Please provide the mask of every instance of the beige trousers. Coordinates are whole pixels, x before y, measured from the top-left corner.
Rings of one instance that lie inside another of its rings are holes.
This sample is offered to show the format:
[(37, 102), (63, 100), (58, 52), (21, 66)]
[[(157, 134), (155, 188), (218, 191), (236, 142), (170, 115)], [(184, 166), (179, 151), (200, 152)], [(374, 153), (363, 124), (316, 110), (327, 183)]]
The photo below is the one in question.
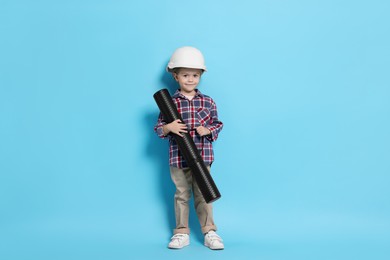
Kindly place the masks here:
[[(194, 195), (194, 204), (200, 225), (201, 225), (202, 233), (206, 233), (212, 230), (216, 231), (217, 229), (214, 223), (213, 216), (212, 204), (207, 204), (204, 199), (195, 180), (193, 178), (190, 168), (182, 168), (170, 167), (171, 177), (176, 187), (176, 192), (174, 197), (174, 201), (176, 222), (176, 227), (174, 230), (174, 234), (180, 233), (189, 234), (190, 230), (188, 226), (189, 214), (189, 202), (191, 198), (192, 192)], [(210, 168), (208, 165), (208, 169), (210, 172)]]

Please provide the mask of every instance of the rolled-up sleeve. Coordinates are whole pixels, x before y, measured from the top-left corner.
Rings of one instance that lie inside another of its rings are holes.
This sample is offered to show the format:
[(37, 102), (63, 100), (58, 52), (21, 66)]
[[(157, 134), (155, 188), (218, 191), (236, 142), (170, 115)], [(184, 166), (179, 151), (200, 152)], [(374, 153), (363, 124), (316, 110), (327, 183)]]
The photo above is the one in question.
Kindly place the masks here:
[(154, 128), (154, 130), (158, 136), (159, 137), (163, 139), (169, 138), (167, 137), (169, 136), (165, 136), (163, 132), (163, 126), (167, 124), (166, 123), (163, 119), (162, 115), (160, 112), (158, 119), (158, 120)]

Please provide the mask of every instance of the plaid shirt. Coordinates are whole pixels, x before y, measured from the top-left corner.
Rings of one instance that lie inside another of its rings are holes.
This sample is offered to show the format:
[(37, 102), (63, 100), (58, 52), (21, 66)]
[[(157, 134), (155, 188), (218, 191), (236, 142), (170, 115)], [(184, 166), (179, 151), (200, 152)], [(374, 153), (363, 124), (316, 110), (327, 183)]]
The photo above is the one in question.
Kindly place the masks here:
[[(187, 126), (189, 134), (190, 134), (206, 165), (211, 165), (214, 160), (213, 148), (212, 147), (212, 142), (216, 140), (220, 131), (222, 130), (223, 124), (218, 118), (216, 105), (212, 98), (203, 94), (199, 90), (191, 101), (183, 95), (177, 90), (172, 98), (184, 122)], [(175, 139), (170, 135), (164, 136), (163, 131), (163, 127), (166, 123), (160, 113), (157, 123), (154, 128), (154, 130), (160, 138), (169, 138), (170, 145), (169, 150), (169, 165), (174, 167), (181, 168), (189, 167), (188, 165), (182, 156)], [(196, 127), (203, 126), (207, 128), (211, 131), (211, 134), (203, 137), (196, 132)]]

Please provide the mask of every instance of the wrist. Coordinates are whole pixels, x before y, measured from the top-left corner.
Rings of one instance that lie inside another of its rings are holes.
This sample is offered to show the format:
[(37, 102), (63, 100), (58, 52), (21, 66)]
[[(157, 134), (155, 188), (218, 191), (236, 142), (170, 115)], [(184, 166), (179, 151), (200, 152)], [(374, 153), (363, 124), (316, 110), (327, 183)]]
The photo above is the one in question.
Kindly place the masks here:
[(211, 135), (211, 130), (209, 128), (205, 127), (204, 127), (206, 131), (206, 135)]
[(171, 132), (169, 124), (167, 124), (163, 126), (163, 133), (165, 136), (169, 134)]

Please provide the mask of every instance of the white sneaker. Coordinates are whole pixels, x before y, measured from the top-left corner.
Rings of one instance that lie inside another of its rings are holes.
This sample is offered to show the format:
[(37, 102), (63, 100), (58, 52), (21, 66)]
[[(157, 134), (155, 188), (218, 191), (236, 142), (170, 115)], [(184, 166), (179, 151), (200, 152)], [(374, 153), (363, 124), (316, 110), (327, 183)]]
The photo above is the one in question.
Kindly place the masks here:
[(170, 243), (168, 244), (168, 248), (175, 249), (180, 249), (184, 247), (189, 245), (190, 241), (189, 239), (189, 235), (187, 234), (182, 234), (178, 233), (180, 234), (175, 234), (171, 239)]
[(209, 231), (206, 235), (205, 233), (204, 245), (208, 247), (213, 250), (220, 250), (224, 249), (224, 246), (223, 241), (220, 236), (217, 235), (215, 231)]

